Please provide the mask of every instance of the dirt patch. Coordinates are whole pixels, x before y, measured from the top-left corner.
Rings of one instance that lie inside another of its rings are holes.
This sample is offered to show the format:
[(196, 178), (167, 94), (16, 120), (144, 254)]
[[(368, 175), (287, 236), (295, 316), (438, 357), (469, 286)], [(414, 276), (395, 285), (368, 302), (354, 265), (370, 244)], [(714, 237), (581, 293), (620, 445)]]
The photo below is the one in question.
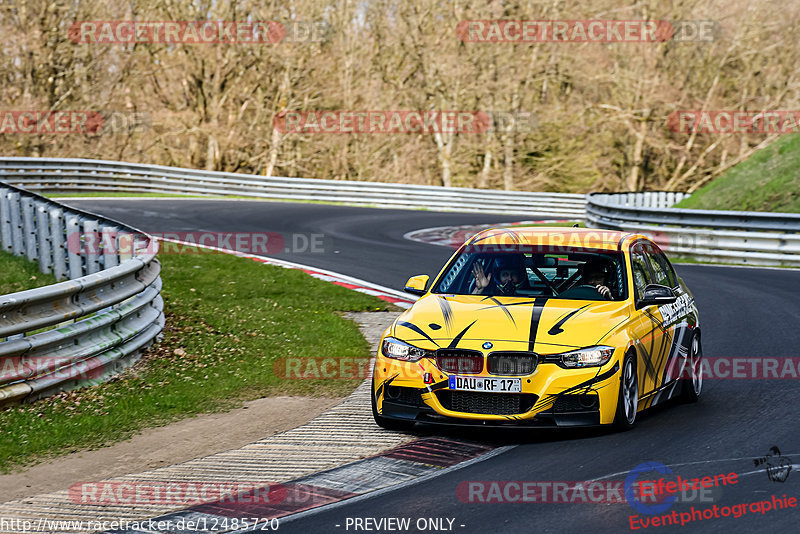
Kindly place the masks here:
[(95, 481), (170, 465), (228, 450), (239, 448), (262, 438), (300, 426), (342, 401), (343, 398), (282, 397), (265, 398), (247, 402), (241, 408), (218, 414), (205, 414), (157, 428), (147, 429), (129, 440), (96, 450), (77, 452), (39, 464), (20, 472), (0, 476), (0, 485), (3, 489), (0, 503), (66, 488), (77, 481)]

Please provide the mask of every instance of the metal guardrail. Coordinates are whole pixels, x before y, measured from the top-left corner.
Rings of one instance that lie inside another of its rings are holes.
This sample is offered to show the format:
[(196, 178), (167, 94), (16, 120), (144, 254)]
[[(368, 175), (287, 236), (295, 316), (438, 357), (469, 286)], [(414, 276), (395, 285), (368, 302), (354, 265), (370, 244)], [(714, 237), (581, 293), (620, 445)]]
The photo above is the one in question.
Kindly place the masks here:
[(638, 232), (650, 235), (660, 246), (672, 254), (701, 260), (736, 264), (759, 265), (800, 266), (800, 214), (682, 209), (668, 208), (683, 197), (684, 193), (649, 193), (589, 194), (586, 208), (586, 225), (594, 227)]
[(9, 158), (0, 158), (0, 179), (29, 189), (47, 193), (67, 193), (93, 191), (156, 193), (188, 195), (236, 196), (280, 200), (321, 201), (370, 206), (405, 208), (414, 207), (446, 211), (466, 211), (499, 212), (512, 214), (583, 218), (586, 200), (585, 195), (575, 194), (508, 191), (336, 180), (270, 177), (98, 160), (41, 158)]
[(102, 382), (138, 360), (143, 349), (153, 342), (164, 328), (163, 301), (161, 297), (160, 265), (155, 256), (159, 244), (136, 229), (91, 213), (70, 208), (31, 192), (0, 182), (0, 249), (38, 262), (41, 272), (54, 274), (61, 282), (52, 285), (0, 296), (0, 404), (33, 400), (61, 391)]

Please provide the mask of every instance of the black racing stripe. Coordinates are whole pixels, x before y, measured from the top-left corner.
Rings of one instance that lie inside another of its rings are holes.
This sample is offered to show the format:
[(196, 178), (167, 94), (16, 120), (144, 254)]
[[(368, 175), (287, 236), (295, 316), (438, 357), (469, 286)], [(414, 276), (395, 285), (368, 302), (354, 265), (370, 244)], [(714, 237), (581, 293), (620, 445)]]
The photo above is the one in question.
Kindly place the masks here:
[(548, 330), (548, 335), (556, 335), (564, 331), (561, 327), (563, 326), (565, 322), (589, 306), (588, 304), (580, 308), (569, 313), (560, 320)]
[(438, 347), (440, 346), (426, 333), (419, 327), (411, 323), (402, 321), (397, 323), (399, 326), (403, 326), (411, 330), (420, 334), (433, 343)]
[(437, 300), (441, 309), (445, 325), (448, 331), (452, 328), (453, 318), (452, 308), (450, 306), (448, 301), (443, 297), (438, 297)]
[(521, 239), (519, 235), (514, 230), (506, 229), (505, 232), (506, 235), (510, 236), (511, 240), (516, 244), (521, 244)]
[(390, 385), (393, 380), (399, 376), (399, 374), (397, 374), (393, 376), (386, 380), (378, 386), (376, 393), (376, 399), (381, 397), (380, 396), (384, 389), (384, 387)]
[(490, 233), (477, 239), (471, 240), (470, 245), (476, 244), (488, 239), (501, 235), (506, 232), (502, 230), (498, 230)]
[(528, 352), (533, 352), (538, 328), (543, 309), (549, 297), (539, 297), (534, 300), (530, 328)]
[[(659, 387), (664, 384), (663, 380), (666, 370), (665, 360), (668, 360), (675, 342), (675, 338), (673, 332), (668, 327), (662, 334), (661, 349), (655, 367), (656, 372), (663, 371), (661, 384), (656, 383), (656, 387)], [(664, 337), (669, 337), (669, 344), (665, 343)]]
[(449, 386), (449, 379), (447, 379), (432, 385), (427, 388), (419, 388), (420, 392), (436, 391), (442, 389), (447, 389)]
[(652, 360), (657, 357), (654, 353), (655, 351), (655, 331), (660, 330), (663, 336), (664, 330), (663, 323), (651, 313), (644, 311), (644, 315), (651, 321), (651, 328), (649, 332), (641, 337), (651, 336), (649, 351), (643, 342), (642, 344), (647, 356), (644, 360), (645, 364), (645, 373), (653, 380), (654, 384), (657, 382), (657, 373)]
[(533, 408), (539, 410), (548, 405), (554, 404), (555, 401), (559, 396), (572, 393), (581, 390), (588, 390), (591, 385), (605, 380), (611, 377), (619, 371), (620, 367), (618, 361), (614, 366), (614, 367), (607, 371), (581, 383), (556, 394), (551, 394), (541, 398)]
[[(501, 305), (506, 307), (524, 305), (528, 305), (533, 304), (537, 301), (533, 300), (528, 301), (523, 301), (509, 302), (501, 304)], [(498, 306), (489, 306), (480, 309), (490, 309)], [(493, 299), (495, 297), (487, 297), (481, 300)]]
[(566, 394), (578, 390), (585, 388), (595, 383), (603, 381), (611, 377), (619, 371), (620, 367), (618, 361), (612, 368), (607, 371), (592, 378), (582, 383), (572, 387), (560, 392), (560, 394)]
[(668, 383), (668, 370), (673, 361), (679, 359), (681, 356), (681, 347), (683, 346), (686, 335), (689, 331), (688, 326), (684, 323), (682, 318), (681, 322), (676, 323), (671, 333), (672, 339), (666, 359), (661, 368), (663, 372), (662, 373), (661, 382), (662, 386)]
[(499, 301), (499, 300), (494, 297), (490, 297), (491, 300), (499, 307), (504, 311), (507, 317), (511, 320), (515, 327), (516, 327), (516, 323), (512, 315), (505, 305)]
[(474, 321), (471, 323), (460, 332), (451, 342), (448, 346), (448, 348), (456, 348), (458, 344), (463, 337), (470, 328), (474, 325), (476, 321)]

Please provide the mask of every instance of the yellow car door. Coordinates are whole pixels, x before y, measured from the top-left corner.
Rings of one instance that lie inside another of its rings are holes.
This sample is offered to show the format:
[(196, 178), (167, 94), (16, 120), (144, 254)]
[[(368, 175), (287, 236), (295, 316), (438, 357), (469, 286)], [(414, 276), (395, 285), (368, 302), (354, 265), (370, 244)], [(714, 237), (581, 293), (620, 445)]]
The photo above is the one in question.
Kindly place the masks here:
[[(640, 387), (640, 401), (644, 407), (649, 407), (658, 388), (663, 386), (665, 373), (673, 340), (674, 330), (672, 326), (665, 325), (657, 305), (639, 306), (635, 304), (636, 308), (633, 318), (633, 326), (638, 359), (637, 371)], [(634, 303), (638, 302), (643, 295), (645, 287), (650, 284), (658, 283), (652, 269), (646, 249), (648, 242), (642, 240), (637, 242), (631, 247), (630, 255), (632, 274), (634, 285)]]

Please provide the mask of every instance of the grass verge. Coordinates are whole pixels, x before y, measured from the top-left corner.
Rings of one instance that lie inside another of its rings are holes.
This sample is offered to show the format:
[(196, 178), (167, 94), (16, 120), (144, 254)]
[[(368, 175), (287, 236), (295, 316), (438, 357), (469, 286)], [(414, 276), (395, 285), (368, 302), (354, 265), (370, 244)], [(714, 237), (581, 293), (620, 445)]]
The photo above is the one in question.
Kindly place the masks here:
[(15, 256), (10, 253), (4, 251), (0, 251), (0, 295), (12, 293), (51, 284), (56, 282), (55, 277), (50, 274), (44, 274), (40, 272), (37, 264), (28, 260), (24, 257)]
[(312, 278), (302, 272), (266, 265), (226, 254), (199, 253), (161, 256), (167, 326), (164, 340), (131, 369), (107, 383), (62, 394), (27, 405), (15, 406), (0, 412), (0, 473), (43, 459), (75, 451), (100, 447), (129, 438), (143, 428), (163, 425), (195, 414), (228, 410), (241, 405), (244, 401), (274, 395), (334, 396), (348, 394), (361, 380), (284, 380), (275, 375), (273, 365), (281, 356), (369, 358), (369, 347), (354, 323), (339, 316), (342, 311), (386, 310), (392, 306), (376, 298)]
[(800, 135), (787, 135), (755, 153), (750, 157), (732, 168), (673, 207), (680, 208), (722, 210), (786, 212), (795, 213), (800, 212), (800, 175), (796, 172), (800, 164)]

